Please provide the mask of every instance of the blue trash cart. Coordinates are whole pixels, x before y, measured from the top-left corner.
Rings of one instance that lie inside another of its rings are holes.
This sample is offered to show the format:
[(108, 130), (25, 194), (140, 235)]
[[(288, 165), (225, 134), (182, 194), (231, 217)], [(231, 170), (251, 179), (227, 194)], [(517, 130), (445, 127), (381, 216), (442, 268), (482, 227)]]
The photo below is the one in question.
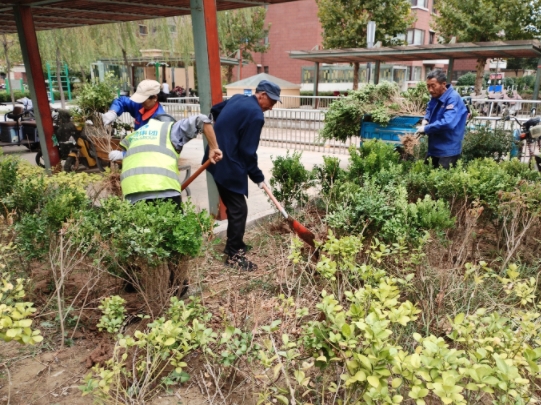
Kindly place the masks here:
[(382, 141), (396, 144), (398, 146), (401, 144), (400, 137), (408, 134), (412, 134), (416, 132), (416, 126), (422, 121), (423, 117), (421, 116), (398, 116), (391, 119), (389, 123), (385, 126), (377, 123), (371, 122), (371, 118), (369, 115), (365, 115), (361, 121), (361, 129), (360, 133), (361, 141), (361, 145), (364, 140), (373, 139), (378, 139)]

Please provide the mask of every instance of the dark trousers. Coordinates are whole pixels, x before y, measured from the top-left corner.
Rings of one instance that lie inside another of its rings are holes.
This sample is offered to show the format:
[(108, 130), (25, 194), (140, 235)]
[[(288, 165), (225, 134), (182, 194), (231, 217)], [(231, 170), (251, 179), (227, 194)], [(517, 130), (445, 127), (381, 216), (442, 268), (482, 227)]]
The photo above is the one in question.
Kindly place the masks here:
[(226, 208), (226, 212), (228, 220), (227, 239), (225, 251), (230, 257), (235, 255), (241, 250), (245, 251), (246, 246), (243, 240), (244, 234), (245, 233), (248, 210), (246, 199), (244, 195), (226, 189), (218, 184), (217, 186), (220, 197)]
[(162, 198), (140, 200), (145, 202), (146, 203), (154, 203), (157, 201), (170, 201), (177, 205), (178, 209), (182, 211), (182, 199), (180, 195), (179, 196)]
[(443, 157), (427, 156), (425, 160), (426, 165), (427, 164), (429, 163), (430, 158), (432, 162), (432, 166), (435, 168), (441, 167), (446, 170), (449, 170), (452, 164), (454, 166), (460, 157), (460, 155), (454, 155), (456, 156)]

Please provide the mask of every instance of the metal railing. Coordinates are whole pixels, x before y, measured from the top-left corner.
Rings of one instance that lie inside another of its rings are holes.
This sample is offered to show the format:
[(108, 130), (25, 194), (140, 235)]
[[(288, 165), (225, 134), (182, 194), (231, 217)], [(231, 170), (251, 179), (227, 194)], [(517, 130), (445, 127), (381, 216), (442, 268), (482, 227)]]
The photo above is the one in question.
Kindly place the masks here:
[[(328, 109), (331, 103), (340, 97), (328, 96), (320, 96), (316, 97), (312, 96), (302, 96), (282, 95), (281, 98), (282, 103), (278, 105), (280, 109)], [(199, 104), (199, 97), (172, 97), (167, 99), (167, 103), (182, 104)], [(224, 96), (224, 100), (230, 98), (230, 96)]]
[(505, 99), (471, 99), (471, 106), (483, 117), (495, 117), (509, 115), (515, 115), (519, 118), (525, 118), (531, 116), (533, 108), (533, 115), (541, 112), (541, 101), (537, 100), (527, 100)]
[[(273, 110), (265, 112), (265, 124), (262, 131), (260, 145), (295, 150), (302, 150), (320, 152), (332, 154), (347, 154), (348, 148), (352, 145), (358, 146), (361, 141), (359, 136), (352, 137), (345, 142), (330, 140), (323, 140), (319, 135), (323, 127), (325, 110), (296, 108), (297, 109), (275, 108)], [(485, 126), (502, 128), (508, 130), (520, 129), (518, 125), (513, 118), (506, 120), (501, 116), (494, 116), (495, 106), (507, 100), (487, 100), (478, 101), (490, 103), (493, 112), (491, 116), (478, 116), (468, 123), (468, 127)], [(192, 103), (167, 102), (162, 104), (167, 113), (179, 120), (193, 115), (200, 114), (200, 105)], [(519, 108), (515, 109), (518, 120), (523, 122), (530, 118), (530, 111), (533, 106), (537, 106), (541, 110), (541, 101), (522, 100)], [(119, 118), (122, 122), (133, 123), (133, 118), (126, 113)], [(336, 99), (331, 96), (326, 99)]]

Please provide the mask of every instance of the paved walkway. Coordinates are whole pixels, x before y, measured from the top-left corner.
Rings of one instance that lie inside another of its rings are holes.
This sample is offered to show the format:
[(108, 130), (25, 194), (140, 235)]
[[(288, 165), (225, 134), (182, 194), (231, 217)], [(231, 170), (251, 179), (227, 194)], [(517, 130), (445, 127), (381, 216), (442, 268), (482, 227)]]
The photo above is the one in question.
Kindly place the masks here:
[[(253, 183), (249, 180), (248, 217), (248, 222), (270, 214), (276, 211), (267, 198), (264, 191), (260, 190), (257, 185)], [(180, 165), (190, 165), (193, 173), (200, 166), (203, 155), (203, 141), (200, 139), (195, 139), (188, 143), (183, 149), (180, 160)], [(208, 199), (206, 174), (203, 173), (190, 185), (191, 197), (192, 202), (200, 209), (208, 209), (209, 204)], [(286, 155), (287, 149), (271, 147), (260, 146), (258, 150), (258, 155), (259, 165), (265, 176), (267, 183), (271, 177), (270, 172), (272, 168), (272, 164), (271, 157), (282, 156)], [(306, 151), (303, 151), (301, 160), (307, 169), (312, 169), (314, 165), (323, 163), (323, 157), (326, 153)], [(24, 147), (4, 147), (3, 150), (5, 154), (20, 154), (20, 157), (35, 165), (35, 152), (30, 152)], [(343, 168), (347, 165), (348, 155), (333, 155), (340, 157)], [(227, 221), (220, 221), (217, 230), (219, 232), (226, 229)], [(182, 180), (185, 175), (184, 171), (181, 175)], [(186, 198), (185, 192), (182, 199)]]

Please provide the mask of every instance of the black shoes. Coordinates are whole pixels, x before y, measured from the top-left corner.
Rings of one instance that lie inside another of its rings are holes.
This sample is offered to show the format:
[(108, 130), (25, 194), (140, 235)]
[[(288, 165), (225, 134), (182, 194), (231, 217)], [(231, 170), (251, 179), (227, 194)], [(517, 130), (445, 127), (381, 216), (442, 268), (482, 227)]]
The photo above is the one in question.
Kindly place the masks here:
[(243, 251), (239, 251), (239, 252), (232, 256), (228, 256), (225, 262), (228, 267), (237, 268), (241, 270), (248, 271), (253, 271), (257, 269), (257, 265), (247, 259)]
[[(245, 246), (243, 250), (241, 251), (245, 253), (246, 253), (253, 249), (253, 246), (251, 245), (245, 244)], [(228, 252), (227, 247), (225, 247), (223, 252), (224, 254), (228, 254)]]

